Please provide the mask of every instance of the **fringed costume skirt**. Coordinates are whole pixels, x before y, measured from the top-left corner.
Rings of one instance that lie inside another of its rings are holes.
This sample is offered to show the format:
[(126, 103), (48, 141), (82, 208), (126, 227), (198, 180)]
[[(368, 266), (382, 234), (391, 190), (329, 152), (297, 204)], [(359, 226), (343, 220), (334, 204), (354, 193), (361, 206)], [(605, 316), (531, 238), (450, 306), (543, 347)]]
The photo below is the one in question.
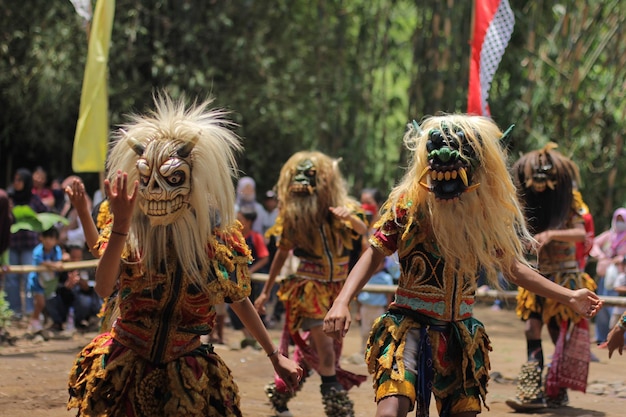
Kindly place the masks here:
[[(279, 298), (284, 304), (286, 312), (286, 317), (281, 344), (281, 350), (282, 354), (288, 354), (288, 340), (293, 341), (296, 347), (294, 353), (294, 359), (306, 368), (312, 368), (319, 373), (320, 361), (316, 350), (312, 348), (309, 342), (308, 328), (304, 328), (302, 334), (300, 331), (304, 321), (309, 320), (307, 324), (317, 321), (321, 324), (332, 303), (343, 287), (344, 281), (321, 281), (298, 277), (293, 275), (282, 281), (278, 294)], [(335, 361), (335, 369), (337, 378), (346, 391), (366, 380), (366, 376), (353, 373), (342, 368), (340, 363), (343, 341), (334, 340)]]
[(69, 386), (70, 399), (67, 408), (79, 408), (78, 416), (122, 416), (143, 417), (176, 416), (241, 416), (239, 393), (230, 371), (221, 358), (213, 350), (211, 346), (203, 345), (186, 355), (164, 364), (155, 364), (140, 356), (111, 337), (109, 333), (103, 333), (87, 345), (78, 356), (70, 375)]
[[(541, 317), (542, 322), (547, 325), (554, 319), (557, 324), (563, 321), (568, 321), (574, 323), (578, 323), (583, 317), (569, 307), (554, 300), (542, 297), (531, 292), (521, 287), (518, 290), (516, 312), (518, 317), (523, 320), (527, 320), (532, 316), (537, 317)], [(550, 275), (548, 279), (566, 288), (574, 290), (584, 288), (594, 291), (597, 287), (595, 282), (587, 273), (573, 272), (564, 272)]]
[(303, 278), (293, 275), (282, 281), (278, 294), (279, 299), (284, 303), (286, 311), (286, 321), (289, 325), (289, 331), (293, 333), (301, 327), (302, 322), (305, 318), (323, 320), (326, 314), (329, 310), (332, 304), (344, 285), (344, 281), (323, 281)]
[(437, 407), (441, 416), (446, 416), (466, 411), (481, 412), (481, 404), (485, 405), (486, 392), (490, 366), (488, 353), (491, 349), (490, 341), (481, 322), (471, 317), (458, 322), (442, 322), (416, 313), (401, 311), (393, 309), (384, 314), (374, 323), (368, 342), (365, 360), (372, 375), (376, 402), (390, 396), (405, 396), (418, 405), (418, 416), (428, 415), (431, 391), (437, 402)]

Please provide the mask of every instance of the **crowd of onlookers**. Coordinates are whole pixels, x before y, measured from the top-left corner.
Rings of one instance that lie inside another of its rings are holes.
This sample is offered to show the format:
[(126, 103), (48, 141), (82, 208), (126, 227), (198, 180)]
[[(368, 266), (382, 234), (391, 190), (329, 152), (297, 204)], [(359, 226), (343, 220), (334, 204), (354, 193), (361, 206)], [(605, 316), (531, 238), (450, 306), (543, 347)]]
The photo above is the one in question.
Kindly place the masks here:
[[(96, 329), (99, 321), (98, 315), (102, 302), (93, 289), (92, 273), (88, 269), (64, 270), (63, 262), (81, 260), (92, 257), (87, 247), (81, 222), (64, 189), (80, 177), (75, 175), (49, 181), (45, 170), (40, 166), (31, 171), (22, 167), (15, 172), (12, 183), (4, 190), (0, 190), (0, 284), (14, 320), (26, 322), (30, 332), (35, 333), (45, 330), (56, 332), (63, 331), (70, 321), (80, 330)], [(267, 230), (274, 225), (278, 214), (278, 200), (274, 190), (268, 190), (258, 199), (255, 179), (246, 176), (238, 179), (236, 213), (243, 227), (243, 234), (251, 250), (254, 261), (250, 266), (250, 273), (268, 273), (276, 248), (276, 240), (265, 237)], [(590, 256), (596, 261), (595, 274), (599, 294), (603, 296), (626, 295), (626, 208), (618, 208), (613, 214), (610, 228), (594, 237), (593, 222), (589, 214), (590, 238), (586, 250), (581, 247), (581, 256)], [(28, 206), (36, 213), (55, 213), (67, 220), (63, 223), (58, 223), (49, 229), (36, 231), (23, 229), (11, 233), (10, 228), (16, 221), (12, 214), (14, 206)], [(371, 322), (389, 303), (388, 295), (363, 292), (357, 299), (357, 318), (362, 324), (363, 334), (366, 339)], [(217, 307), (217, 318), (210, 340), (214, 343), (224, 343), (224, 327), (229, 326), (242, 332), (241, 347), (257, 345), (226, 304)], [(595, 317), (595, 340), (599, 343), (605, 342), (608, 333), (625, 309), (618, 307), (605, 307)], [(375, 223), (384, 197), (378, 190), (368, 188), (361, 191), (360, 200), (370, 226)], [(397, 282), (399, 270), (396, 259), (390, 257), (372, 278), (370, 284), (392, 284)], [(268, 315), (262, 319), (270, 329), (280, 323), (284, 310), (274, 291)], [(37, 265), (45, 267), (45, 271), (25, 273), (11, 272), (10, 265)], [(263, 282), (253, 281), (251, 297), (253, 302), (263, 286)], [(99, 189), (88, 202), (95, 206), (103, 199)], [(295, 270), (292, 262), (287, 261), (283, 276)], [(363, 236), (363, 247), (367, 246), (367, 236)], [(493, 308), (499, 309), (501, 304), (497, 301)], [(360, 254), (357, 250), (355, 260)]]
[[(14, 321), (26, 323), (29, 334), (59, 332), (68, 326), (81, 330), (97, 329), (102, 301), (94, 291), (92, 277), (88, 269), (67, 270), (63, 263), (81, 261), (89, 254), (80, 220), (63, 190), (73, 181), (80, 178), (74, 175), (65, 178), (48, 181), (47, 172), (41, 167), (37, 167), (32, 171), (22, 167), (15, 172), (12, 183), (0, 195), (0, 226), (2, 245), (0, 249), (0, 264), (3, 268), (0, 283)], [(59, 216), (57, 222), (35, 221), (41, 213), (53, 213)], [(11, 266), (40, 266), (38, 270), (26, 273), (12, 271)], [(12, 225), (20, 229), (11, 231)], [(30, 212), (23, 211), (26, 206)]]
[[(81, 221), (64, 190), (81, 177), (73, 175), (63, 179), (48, 180), (46, 172), (41, 166), (32, 171), (25, 168), (18, 169), (6, 190), (0, 190), (0, 264), (2, 268), (0, 275), (0, 285), (14, 321), (26, 324), (29, 334), (61, 332), (70, 328), (78, 330), (97, 330), (100, 321), (99, 315), (103, 300), (94, 292), (93, 271), (86, 269), (66, 270), (63, 263), (93, 258), (87, 245)], [(265, 233), (274, 223), (278, 214), (278, 200), (274, 191), (269, 190), (257, 201), (255, 181), (250, 176), (239, 179), (237, 190), (237, 215), (243, 227), (242, 231), (251, 250), (254, 261), (250, 266), (250, 273), (260, 272), (267, 273), (276, 249), (276, 242), (264, 237)], [(13, 215), (14, 206), (28, 206), (35, 213), (54, 213), (66, 219), (45, 230), (17, 230), (12, 233), (9, 228), (18, 221)], [(224, 343), (224, 326), (230, 326), (243, 332), (242, 347), (257, 345), (225, 304), (217, 307), (218, 314), (211, 340), (215, 343)], [(263, 319), (269, 328), (281, 321), (282, 305), (275, 297), (272, 313)], [(11, 265), (33, 265), (45, 268), (36, 272), (22, 273), (11, 271)], [(93, 198), (88, 198), (90, 206), (95, 207), (102, 201), (102, 192), (96, 191)], [(262, 287), (262, 283), (253, 283), (252, 300)]]

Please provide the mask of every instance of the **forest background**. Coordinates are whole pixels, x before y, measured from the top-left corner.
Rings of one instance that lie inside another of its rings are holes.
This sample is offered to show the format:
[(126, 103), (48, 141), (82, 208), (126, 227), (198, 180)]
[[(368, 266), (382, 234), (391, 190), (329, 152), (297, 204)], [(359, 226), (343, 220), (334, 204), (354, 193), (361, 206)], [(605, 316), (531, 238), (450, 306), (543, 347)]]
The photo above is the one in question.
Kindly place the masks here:
[[(356, 197), (362, 187), (378, 187), (386, 193), (403, 174), (408, 159), (401, 140), (408, 122), (440, 112), (466, 112), (473, 2), (466, 0), (228, 0), (117, 0), (109, 60), (109, 121), (112, 129), (126, 120), (125, 115), (151, 108), (153, 91), (161, 89), (193, 99), (215, 96), (215, 106), (231, 110), (246, 151), (239, 158), (241, 173), (256, 178), (260, 191), (273, 187), (282, 163), (294, 152), (313, 148), (343, 159), (341, 167)], [(559, 150), (579, 163), (582, 179), (581, 188), (600, 232), (608, 227), (613, 210), (626, 203), (626, 181), (623, 142), (626, 131), (626, 2), (615, 0), (509, 0), (516, 19), (515, 29), (491, 87), (489, 100), (492, 116), (502, 129), (516, 125), (509, 147), (511, 163), (522, 153), (539, 148), (549, 141), (558, 142)], [(43, 166), (52, 178), (71, 174), (71, 157), (87, 51), (87, 29), (69, 0), (31, 0), (26, 3), (0, 0), (0, 187), (8, 186), (16, 168)], [(81, 174), (92, 191), (98, 186), (98, 174)]]

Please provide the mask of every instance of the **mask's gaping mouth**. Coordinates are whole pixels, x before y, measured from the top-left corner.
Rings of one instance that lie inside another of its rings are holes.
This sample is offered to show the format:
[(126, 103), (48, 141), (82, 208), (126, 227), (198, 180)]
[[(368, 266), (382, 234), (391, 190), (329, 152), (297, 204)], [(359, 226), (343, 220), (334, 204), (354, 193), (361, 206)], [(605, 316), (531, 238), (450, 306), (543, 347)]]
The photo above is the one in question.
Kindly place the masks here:
[(186, 199), (182, 196), (176, 196), (173, 200), (167, 201), (146, 201), (139, 203), (145, 215), (149, 218), (152, 225), (163, 225), (172, 223), (183, 213), (185, 209), (189, 209), (189, 205)]
[(314, 191), (314, 186), (313, 188), (310, 184), (292, 183), (289, 187), (289, 192), (291, 195), (300, 196), (308, 196), (313, 195)]
[(462, 166), (453, 166), (437, 167), (429, 166), (425, 168), (420, 177), (420, 184), (430, 192), (434, 193), (436, 199), (443, 200), (453, 200), (459, 198), (463, 193), (475, 190), (481, 184), (475, 184), (469, 185), (467, 172), (467, 168)]
[[(472, 174), (474, 167), (479, 162), (469, 155), (462, 155), (459, 150), (461, 146), (465, 145), (462, 141), (466, 135), (461, 131), (455, 132), (455, 137), (446, 132), (446, 138), (440, 130), (434, 130), (429, 133), (429, 138), (427, 142), (428, 158), (429, 165), (420, 173), (419, 183), (424, 188), (435, 195), (436, 200), (447, 201), (455, 201), (464, 193), (475, 190), (481, 184), (472, 184)], [(473, 148), (465, 146), (466, 153), (473, 153)]]
[(549, 163), (538, 166), (533, 166), (533, 173), (532, 177), (525, 182), (525, 187), (530, 189), (536, 193), (542, 193), (548, 189), (548, 188), (553, 191), (556, 189), (557, 184), (556, 175), (555, 176), (553, 165)]
[(313, 161), (309, 159), (304, 159), (297, 164), (294, 174), (294, 176), (288, 190), (291, 195), (308, 197), (314, 194), (317, 182), (317, 170)]

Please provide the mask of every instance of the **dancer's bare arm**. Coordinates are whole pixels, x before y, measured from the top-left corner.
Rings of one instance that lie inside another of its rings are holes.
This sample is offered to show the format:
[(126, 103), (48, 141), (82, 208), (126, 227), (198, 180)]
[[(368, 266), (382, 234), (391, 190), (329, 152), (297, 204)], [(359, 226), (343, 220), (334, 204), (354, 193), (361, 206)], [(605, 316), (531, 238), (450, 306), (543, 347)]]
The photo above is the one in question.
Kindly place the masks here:
[(273, 287), (277, 277), (280, 273), (285, 262), (289, 255), (289, 250), (282, 248), (278, 248), (274, 258), (272, 262), (268, 276), (268, 279), (265, 283), (262, 291), (255, 301), (254, 306), (260, 314), (265, 314), (265, 305), (269, 299), (271, 291)]
[(532, 292), (547, 298), (551, 298), (563, 304), (568, 306), (578, 313), (587, 317), (593, 317), (599, 310), (602, 306), (603, 302), (595, 293), (587, 289), (572, 290), (559, 285), (541, 275), (529, 267), (521, 263), (516, 261), (511, 269), (512, 275), (505, 277), (512, 282)]
[(279, 353), (272, 340), (255, 308), (248, 297), (241, 301), (233, 303), (230, 306), (253, 336), (259, 343), (270, 359), (274, 368), (277, 373), (287, 384), (292, 391), (296, 389), (302, 376), (303, 369), (292, 360)]
[(114, 289), (118, 278), (119, 272), (121, 255), (125, 245), (128, 234), (130, 230), (131, 218), (136, 200), (138, 185), (137, 180), (132, 186), (132, 193), (128, 194), (127, 174), (118, 171), (116, 178), (112, 185), (107, 179), (104, 183), (105, 191), (109, 199), (110, 208), (113, 215), (113, 222), (109, 241), (96, 270), (96, 277), (95, 290), (102, 297), (106, 297), (110, 296)]
[(323, 329), (326, 334), (336, 339), (344, 338), (351, 324), (351, 317), (349, 305), (351, 301), (365, 285), (371, 276), (377, 269), (384, 258), (384, 254), (370, 246), (364, 252), (356, 264), (351, 271), (340, 293), (333, 303), (332, 307), (326, 315), (324, 321)]

